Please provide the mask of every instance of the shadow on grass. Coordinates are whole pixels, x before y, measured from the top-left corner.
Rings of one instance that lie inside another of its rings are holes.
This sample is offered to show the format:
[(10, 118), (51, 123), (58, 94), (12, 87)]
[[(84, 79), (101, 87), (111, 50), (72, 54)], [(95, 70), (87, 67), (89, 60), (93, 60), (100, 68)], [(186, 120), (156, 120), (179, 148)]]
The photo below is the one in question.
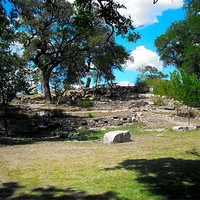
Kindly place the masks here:
[[(66, 200), (111, 200), (123, 200), (114, 193), (112, 192), (107, 192), (102, 194), (92, 195), (88, 195), (86, 191), (82, 191), (74, 190), (69, 188), (62, 190), (64, 189), (58, 189), (54, 187), (46, 188), (36, 188), (31, 191), (31, 194), (23, 194), (19, 196), (15, 197), (14, 198), (14, 194), (17, 189), (24, 188), (24, 187), (19, 186), (19, 184), (15, 182), (11, 182), (9, 183), (5, 183), (3, 184), (3, 188), (0, 188), (0, 199), (19, 200), (25, 199), (38, 200), (45, 200), (47, 199), (52, 200), (56, 199), (61, 200), (61, 199)], [(35, 193), (40, 193), (38, 194), (33, 194)]]
[(133, 170), (139, 172), (138, 178), (136, 180), (140, 183), (145, 184), (148, 189), (155, 195), (163, 195), (164, 198), (171, 199), (200, 199), (200, 160), (188, 160), (169, 158), (161, 158), (155, 159), (150, 160), (144, 159), (126, 160), (114, 168), (108, 168), (104, 170), (117, 170), (123, 168), (127, 170)]
[(103, 137), (104, 133), (102, 131), (86, 130), (80, 130), (76, 132), (64, 132), (60, 131), (59, 134), (60, 135), (49, 137), (40, 137), (31, 138), (26, 137), (19, 139), (7, 137), (0, 137), (0, 145), (14, 146), (15, 145), (28, 145), (33, 144), (37, 142), (56, 142), (61, 141), (59, 142), (72, 141), (90, 141), (99, 140)]

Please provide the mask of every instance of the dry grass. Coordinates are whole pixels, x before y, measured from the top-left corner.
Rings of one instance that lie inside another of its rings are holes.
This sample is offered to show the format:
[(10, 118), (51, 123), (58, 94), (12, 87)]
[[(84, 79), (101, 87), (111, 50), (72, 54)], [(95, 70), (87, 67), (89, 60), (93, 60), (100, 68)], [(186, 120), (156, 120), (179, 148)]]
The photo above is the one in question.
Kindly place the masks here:
[[(0, 195), (5, 199), (58, 199), (77, 199), (158, 199), (198, 199), (200, 196), (199, 188), (200, 184), (200, 147), (199, 143), (200, 137), (200, 131), (195, 131), (182, 133), (169, 131), (160, 133), (156, 132), (141, 132), (135, 129), (129, 127), (132, 133), (133, 142), (109, 145), (102, 144), (102, 141), (74, 142), (68, 142), (64, 141), (56, 142), (41, 142), (29, 145), (3, 146), (0, 147), (0, 178), (1, 182)], [(157, 134), (163, 134), (165, 137), (158, 137)]]

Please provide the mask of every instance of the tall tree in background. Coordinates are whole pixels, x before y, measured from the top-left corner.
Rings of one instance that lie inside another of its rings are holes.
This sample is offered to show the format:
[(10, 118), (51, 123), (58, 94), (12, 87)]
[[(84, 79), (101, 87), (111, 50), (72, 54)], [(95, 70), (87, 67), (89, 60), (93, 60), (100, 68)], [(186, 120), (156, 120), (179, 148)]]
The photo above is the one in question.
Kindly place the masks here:
[(199, 13), (200, 1), (192, 1), (186, 0), (183, 8), (187, 9), (186, 18), (187, 19), (172, 23), (172, 25), (167, 29), (166, 33), (158, 37), (155, 41), (155, 45), (160, 56), (163, 61), (165, 66), (173, 65), (178, 68), (183, 68), (187, 70), (190, 74), (194, 73), (200, 80), (200, 34), (199, 36), (200, 30), (200, 17)]
[(141, 73), (138, 76), (139, 79), (142, 80), (158, 79), (164, 79), (168, 77), (169, 76), (164, 74), (155, 67), (149, 66), (141, 66), (143, 67), (139, 67), (138, 70)]

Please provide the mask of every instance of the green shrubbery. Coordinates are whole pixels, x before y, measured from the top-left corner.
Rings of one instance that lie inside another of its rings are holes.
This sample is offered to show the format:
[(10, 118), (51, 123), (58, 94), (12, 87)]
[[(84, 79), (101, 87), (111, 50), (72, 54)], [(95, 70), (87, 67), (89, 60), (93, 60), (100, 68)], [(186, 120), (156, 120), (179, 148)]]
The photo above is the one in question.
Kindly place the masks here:
[(164, 101), (163, 98), (155, 98), (153, 101), (155, 105), (159, 105), (160, 106), (164, 105)]
[(90, 99), (81, 99), (77, 100), (77, 106), (85, 108), (87, 108), (91, 107), (91, 103)]
[(93, 114), (89, 112), (88, 114), (88, 118), (94, 118)]
[[(153, 92), (155, 95), (166, 96), (177, 100), (181, 103), (180, 104), (176, 104), (177, 108), (182, 104), (187, 105), (188, 107), (188, 119), (190, 118), (190, 109), (189, 107), (194, 106), (200, 106), (200, 82), (194, 74), (188, 74), (186, 70), (180, 69), (180, 70), (170, 73), (170, 80), (154, 79), (145, 80), (144, 82), (151, 87), (153, 87)], [(162, 98), (159, 98), (154, 100), (154, 104), (158, 105), (162, 105), (163, 103), (161, 99)]]

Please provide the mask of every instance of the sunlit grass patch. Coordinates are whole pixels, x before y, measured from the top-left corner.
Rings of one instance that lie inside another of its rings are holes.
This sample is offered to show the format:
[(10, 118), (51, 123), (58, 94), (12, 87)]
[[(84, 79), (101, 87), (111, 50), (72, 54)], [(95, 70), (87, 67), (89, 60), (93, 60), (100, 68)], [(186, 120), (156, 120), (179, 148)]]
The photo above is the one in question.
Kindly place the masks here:
[[(199, 187), (200, 183), (199, 179), (200, 175), (200, 147), (199, 143), (200, 135), (200, 131), (176, 132), (166, 130), (161, 132), (155, 131), (142, 131), (136, 126), (119, 128), (125, 130), (130, 130), (133, 141), (126, 143), (118, 143), (111, 145), (107, 145), (100, 141), (88, 141), (74, 142), (68, 141), (42, 142), (26, 145), (0, 146), (0, 175), (1, 185), (0, 192), (5, 198), (30, 199), (54, 199), (58, 197), (62, 199), (139, 199), (196, 199), (200, 196)], [(110, 129), (101, 133), (111, 131), (116, 129)], [(159, 133), (164, 136), (158, 137)]]

